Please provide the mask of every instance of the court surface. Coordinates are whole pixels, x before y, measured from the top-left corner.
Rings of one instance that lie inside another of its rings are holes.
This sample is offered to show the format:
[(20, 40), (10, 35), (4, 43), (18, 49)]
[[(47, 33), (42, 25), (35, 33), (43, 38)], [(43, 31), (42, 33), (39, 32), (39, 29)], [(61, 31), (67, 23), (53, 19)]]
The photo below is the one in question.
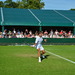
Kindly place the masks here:
[(49, 46), (44, 46), (45, 50), (46, 50), (46, 54), (45, 54), (47, 58), (42, 60), (42, 61), (40, 64), (38, 61), (37, 54), (37, 50), (34, 48), (32, 48), (28, 46), (0, 46), (0, 75), (75, 75), (75, 46), (73, 45), (47, 45)]

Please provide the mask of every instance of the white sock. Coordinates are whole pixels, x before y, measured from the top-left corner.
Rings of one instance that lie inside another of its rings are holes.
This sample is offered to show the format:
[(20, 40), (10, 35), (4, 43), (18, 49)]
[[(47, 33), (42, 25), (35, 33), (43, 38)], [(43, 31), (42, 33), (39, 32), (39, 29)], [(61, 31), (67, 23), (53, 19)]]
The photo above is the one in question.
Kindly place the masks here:
[(39, 62), (41, 62), (41, 58), (39, 56)]

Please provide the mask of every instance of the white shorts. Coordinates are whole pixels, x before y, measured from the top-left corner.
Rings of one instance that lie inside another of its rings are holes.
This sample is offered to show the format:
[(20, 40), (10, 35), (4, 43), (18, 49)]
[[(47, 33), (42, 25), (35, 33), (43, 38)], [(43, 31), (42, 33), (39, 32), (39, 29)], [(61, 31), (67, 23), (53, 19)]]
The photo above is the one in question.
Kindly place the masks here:
[(43, 46), (40, 44), (39, 43), (36, 47), (36, 49), (40, 49), (41, 51), (44, 50)]

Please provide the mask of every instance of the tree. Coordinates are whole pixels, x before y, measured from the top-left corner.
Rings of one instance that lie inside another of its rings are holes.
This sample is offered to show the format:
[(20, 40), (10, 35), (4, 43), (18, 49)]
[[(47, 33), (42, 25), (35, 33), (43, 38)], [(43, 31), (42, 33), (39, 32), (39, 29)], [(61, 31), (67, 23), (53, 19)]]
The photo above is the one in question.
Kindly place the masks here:
[(6, 0), (4, 3), (4, 7), (9, 8), (11, 8), (10, 3), (13, 1), (11, 0)]
[(0, 1), (0, 7), (4, 7), (4, 5), (2, 1)]
[(32, 9), (39, 9), (43, 8), (45, 4), (43, 4), (45, 3), (40, 1), (42, 0), (18, 0), (15, 2), (12, 0), (7, 0), (3, 3), (4, 2), (0, 1), (0, 7), (13, 8), (19, 8)]
[(15, 2), (12, 2), (8, 5), (12, 8), (16, 8), (20, 5)]
[(6, 2), (11, 3), (13, 1), (11, 0), (6, 0)]
[(39, 0), (24, 0), (20, 1), (17, 1), (19, 5), (18, 9), (19, 8), (23, 8), (30, 9), (40, 9), (44, 7), (44, 2), (42, 2)]
[(75, 9), (69, 9), (74, 11), (75, 11)]
[(44, 7), (44, 2), (42, 2), (39, 0), (27, 0), (28, 8), (29, 9), (40, 9)]
[(16, 8), (24, 8), (24, 2), (22, 1), (17, 1), (18, 7)]

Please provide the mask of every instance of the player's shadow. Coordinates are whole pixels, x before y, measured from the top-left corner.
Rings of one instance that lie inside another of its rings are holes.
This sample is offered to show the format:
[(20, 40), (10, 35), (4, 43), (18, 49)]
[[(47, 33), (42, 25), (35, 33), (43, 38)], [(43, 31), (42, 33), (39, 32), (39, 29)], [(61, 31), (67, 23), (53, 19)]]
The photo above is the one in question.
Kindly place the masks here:
[(42, 62), (44, 59), (49, 59), (47, 58), (51, 55), (45, 55), (45, 58), (43, 58), (41, 57)]

